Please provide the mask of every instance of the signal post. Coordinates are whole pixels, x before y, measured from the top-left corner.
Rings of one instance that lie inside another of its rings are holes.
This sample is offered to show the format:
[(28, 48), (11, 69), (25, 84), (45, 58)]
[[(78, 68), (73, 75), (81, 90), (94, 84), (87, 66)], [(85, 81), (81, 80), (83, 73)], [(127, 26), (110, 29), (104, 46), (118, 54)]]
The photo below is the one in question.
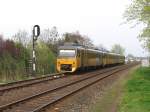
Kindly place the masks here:
[(35, 43), (37, 40), (40, 34), (40, 26), (39, 25), (35, 25), (33, 28), (33, 43), (32, 56), (32, 75), (34, 76), (36, 72), (36, 58), (35, 47)]

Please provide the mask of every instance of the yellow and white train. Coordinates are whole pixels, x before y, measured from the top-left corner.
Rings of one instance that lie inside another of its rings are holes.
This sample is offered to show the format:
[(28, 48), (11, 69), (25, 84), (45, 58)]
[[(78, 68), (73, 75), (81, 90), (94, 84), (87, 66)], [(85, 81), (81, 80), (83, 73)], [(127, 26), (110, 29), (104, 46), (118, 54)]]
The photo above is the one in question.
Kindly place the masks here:
[(124, 64), (125, 62), (125, 56), (119, 55), (119, 54), (103, 52), (99, 50), (89, 49), (85, 48), (81, 46), (71, 45), (63, 45), (65, 46), (60, 46), (58, 50), (57, 65), (57, 71), (60, 72), (74, 72), (80, 69), (86, 69), (93, 68), (104, 67), (110, 65)]

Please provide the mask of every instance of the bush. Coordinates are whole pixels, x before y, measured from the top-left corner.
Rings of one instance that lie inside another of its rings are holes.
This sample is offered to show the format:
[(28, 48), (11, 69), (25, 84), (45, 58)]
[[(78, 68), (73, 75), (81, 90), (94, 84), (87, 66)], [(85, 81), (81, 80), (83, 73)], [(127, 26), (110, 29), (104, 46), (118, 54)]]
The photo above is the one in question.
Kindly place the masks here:
[(55, 71), (55, 63), (56, 57), (53, 52), (49, 49), (47, 45), (41, 42), (39, 42), (36, 49), (38, 50), (36, 50), (37, 62), (37, 71), (39, 74), (43, 74), (54, 73)]
[[(22, 80), (25, 78), (29, 78), (28, 71), (29, 66), (30, 66), (28, 62), (29, 59), (32, 59), (32, 47), (30, 46), (27, 48), (24, 47), (21, 43), (15, 42), (11, 40), (3, 40), (0, 36), (0, 82), (10, 82), (18, 80)], [(56, 57), (54, 54), (46, 44), (42, 42), (38, 42), (38, 43), (36, 46), (36, 52), (37, 60), (36, 58), (37, 70), (37, 74), (46, 75), (44, 74), (54, 73), (55, 71), (55, 63)]]

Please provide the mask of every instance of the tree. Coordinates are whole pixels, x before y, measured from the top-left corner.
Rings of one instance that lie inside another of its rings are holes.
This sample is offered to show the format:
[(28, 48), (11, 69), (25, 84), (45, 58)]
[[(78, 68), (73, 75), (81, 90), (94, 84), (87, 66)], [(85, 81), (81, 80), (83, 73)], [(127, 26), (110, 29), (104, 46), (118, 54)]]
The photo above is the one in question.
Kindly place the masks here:
[(57, 27), (55, 26), (50, 29), (48, 28), (49, 29), (45, 29), (41, 32), (40, 39), (42, 41), (45, 43), (50, 44), (54, 44), (52, 45), (56, 44), (59, 36), (57, 29)]
[(59, 36), (57, 29), (57, 27), (56, 26), (52, 27), (52, 28), (50, 32), (50, 36), (52, 39), (52, 44), (56, 44), (58, 39), (57, 39)]
[(39, 40), (45, 43), (49, 43), (48, 42), (50, 39), (50, 29), (44, 29), (43, 31), (42, 29)]
[(37, 55), (37, 67), (38, 73), (45, 74), (51, 73), (55, 72), (55, 67), (56, 63), (55, 65), (56, 57), (49, 47), (44, 43), (42, 42), (38, 42), (37, 46), (36, 50), (37, 48), (37, 53), (36, 51)]
[(134, 55), (130, 54), (128, 54), (127, 57), (130, 58), (135, 58)]
[(125, 21), (129, 23), (132, 22), (130, 23), (136, 22), (137, 24), (141, 23), (145, 25), (143, 26), (145, 26), (143, 30), (139, 35), (138, 37), (141, 42), (142, 40), (144, 48), (148, 49), (149, 53), (150, 51), (150, 0), (133, 0), (129, 7), (126, 10), (124, 14), (124, 18), (127, 20)]
[(117, 44), (116, 44), (112, 46), (111, 52), (119, 54), (124, 55), (125, 50), (121, 45)]
[(59, 40), (59, 35), (57, 29), (57, 27), (55, 26), (50, 29), (45, 29), (41, 32), (40, 39), (38, 39), (48, 45), (49, 48), (56, 54), (57, 53), (57, 49), (58, 43), (60, 39)]
[(4, 47), (3, 43), (4, 45), (3, 35), (0, 35), (0, 56), (2, 56), (4, 50), (3, 46)]
[[(20, 43), (17, 42), (17, 43), (12, 40), (8, 39), (3, 39), (3, 36), (0, 36), (0, 63), (1, 61), (0, 66), (0, 76), (5, 77), (2, 79), (6, 78), (7, 79), (11, 79), (15, 80), (17, 78), (17, 76), (21, 77), (25, 75), (23, 74), (26, 74), (25, 67), (26, 69), (25, 60), (29, 59), (29, 53), (27, 49)], [(25, 52), (22, 52), (23, 51)], [(16, 75), (16, 78), (15, 77)]]
[(28, 32), (24, 30), (20, 30), (12, 37), (14, 41), (20, 43), (25, 47), (27, 47), (27, 46), (31, 40), (31, 36), (29, 36)]
[(145, 27), (142, 31), (141, 35), (140, 33), (138, 37), (138, 38), (142, 43), (143, 47), (149, 51), (150, 53), (150, 28)]
[(96, 46), (96, 49), (101, 50), (99, 51), (109, 52), (102, 44), (98, 44), (100, 45)]
[(93, 42), (92, 41), (88, 36), (84, 35), (81, 35), (78, 31), (76, 32), (70, 33), (66, 33), (62, 36), (64, 36), (64, 42), (65, 42), (78, 43), (76, 44), (82, 45), (89, 48), (93, 48), (94, 46)]

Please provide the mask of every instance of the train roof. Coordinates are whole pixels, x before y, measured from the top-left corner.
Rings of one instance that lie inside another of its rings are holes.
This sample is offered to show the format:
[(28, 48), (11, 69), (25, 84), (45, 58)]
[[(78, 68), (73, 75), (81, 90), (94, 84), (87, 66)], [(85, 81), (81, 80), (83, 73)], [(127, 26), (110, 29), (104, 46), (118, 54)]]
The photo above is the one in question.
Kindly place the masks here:
[(103, 54), (103, 51), (92, 49), (86, 48), (82, 46), (59, 46), (58, 50), (59, 49), (84, 49), (95, 52), (102, 52)]
[(123, 55), (114, 53), (106, 52), (95, 49), (86, 48), (82, 46), (78, 45), (62, 45), (64, 46), (59, 46), (58, 49), (85, 49), (90, 51), (102, 53), (107, 54), (120, 56), (124, 56)]
[(81, 46), (59, 46), (58, 50), (59, 49), (85, 49)]

